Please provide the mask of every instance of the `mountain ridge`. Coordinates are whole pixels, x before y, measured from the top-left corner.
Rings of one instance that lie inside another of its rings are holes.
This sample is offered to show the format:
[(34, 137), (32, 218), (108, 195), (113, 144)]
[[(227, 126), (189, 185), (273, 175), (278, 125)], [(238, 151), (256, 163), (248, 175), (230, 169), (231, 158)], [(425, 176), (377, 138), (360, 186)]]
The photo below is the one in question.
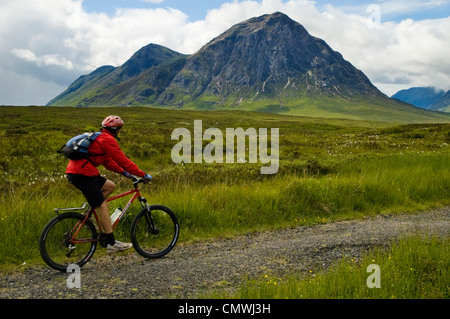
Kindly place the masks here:
[(166, 66), (172, 62), (185, 57), (185, 55), (159, 45), (151, 43), (141, 48), (128, 60), (123, 65), (118, 67), (108, 66), (101, 66), (88, 75), (84, 75), (80, 77), (68, 87), (68, 89), (49, 102), (47, 106), (56, 105), (60, 105), (66, 103), (70, 106), (88, 106), (93, 103), (108, 103), (111, 99), (117, 95), (117, 90), (120, 91), (127, 87), (126, 83), (138, 77), (150, 69), (160, 66)]

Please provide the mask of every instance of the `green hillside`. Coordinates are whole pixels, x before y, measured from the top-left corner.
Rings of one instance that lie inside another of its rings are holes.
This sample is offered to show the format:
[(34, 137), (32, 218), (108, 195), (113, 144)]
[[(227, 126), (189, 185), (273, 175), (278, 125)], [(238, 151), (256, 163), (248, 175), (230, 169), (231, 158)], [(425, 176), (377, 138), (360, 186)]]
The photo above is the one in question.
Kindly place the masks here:
[(306, 97), (298, 99), (285, 99), (280, 103), (280, 99), (270, 99), (254, 101), (247, 101), (240, 103), (235, 103), (232, 101), (227, 105), (217, 106), (213, 105), (207, 98), (191, 103), (186, 104), (182, 109), (225, 110), (240, 110), (289, 115), (324, 118), (348, 119), (353, 120), (386, 122), (409, 123), (446, 123), (450, 122), (450, 115), (442, 112), (429, 111), (419, 108), (391, 99), (370, 98), (364, 97), (348, 99), (344, 99), (341, 97)]

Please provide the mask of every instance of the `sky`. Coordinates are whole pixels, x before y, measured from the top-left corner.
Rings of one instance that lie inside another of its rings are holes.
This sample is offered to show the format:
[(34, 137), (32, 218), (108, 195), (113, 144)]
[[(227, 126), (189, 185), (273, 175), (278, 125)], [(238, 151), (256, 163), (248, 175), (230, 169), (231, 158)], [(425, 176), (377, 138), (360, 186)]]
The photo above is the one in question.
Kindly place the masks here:
[(280, 11), (304, 26), (310, 34), (326, 41), (331, 47), (368, 76), (372, 83), (389, 96), (402, 89), (419, 86), (432, 86), (445, 90), (450, 90), (450, 0), (365, 0), (359, 1), (315, 0), (79, 0), (0, 0), (0, 105), (44, 105), (63, 91), (81, 75), (87, 74), (104, 65), (120, 66), (142, 47), (150, 43), (156, 43), (185, 54), (191, 54), (235, 24), (255, 16)]

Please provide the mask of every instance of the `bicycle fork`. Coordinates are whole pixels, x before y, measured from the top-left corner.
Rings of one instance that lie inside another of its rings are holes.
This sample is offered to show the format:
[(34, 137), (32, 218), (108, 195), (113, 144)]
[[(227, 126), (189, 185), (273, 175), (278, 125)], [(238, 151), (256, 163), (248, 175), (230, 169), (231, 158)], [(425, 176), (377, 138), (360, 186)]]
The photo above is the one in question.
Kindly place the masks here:
[(155, 235), (159, 234), (159, 231), (156, 225), (155, 224), (151, 211), (150, 205), (148, 204), (146, 199), (144, 197), (140, 197), (139, 200), (143, 209), (146, 209), (147, 213), (147, 214), (143, 215), (145, 216), (146, 223), (147, 221), (148, 232)]

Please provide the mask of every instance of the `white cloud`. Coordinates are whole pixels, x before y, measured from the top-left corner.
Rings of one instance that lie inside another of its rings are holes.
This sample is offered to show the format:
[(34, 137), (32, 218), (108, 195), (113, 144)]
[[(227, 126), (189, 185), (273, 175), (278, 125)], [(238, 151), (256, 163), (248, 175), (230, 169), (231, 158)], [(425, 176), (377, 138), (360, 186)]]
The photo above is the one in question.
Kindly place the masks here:
[(176, 31), (183, 27), (187, 18), (185, 14), (178, 10), (170, 9), (119, 9), (114, 17), (111, 18), (106, 15), (102, 14), (91, 15), (85, 14), (73, 16), (68, 21), (68, 27), (74, 35), (67, 37), (64, 41), (64, 45), (68, 48), (82, 52), (84, 57), (82, 69), (94, 68), (105, 64), (120, 65), (136, 51), (141, 47), (152, 42), (167, 46), (173, 48), (180, 40), (180, 34)]
[(32, 51), (25, 49), (13, 49), (11, 52), (19, 58), (29, 62), (34, 62), (38, 60), (36, 56)]
[(26, 49), (13, 49), (11, 52), (16, 56), (21, 59), (28, 62), (35, 62), (39, 66), (58, 66), (68, 70), (74, 69), (73, 63), (58, 54), (48, 54), (38, 57), (31, 51)]
[[(44, 104), (63, 90), (80, 75), (88, 73), (101, 66), (108, 64), (116, 66), (123, 64), (139, 48), (150, 43), (156, 43), (185, 54), (192, 53), (234, 24), (255, 16), (281, 11), (300, 23), (313, 35), (324, 39), (333, 49), (342, 53), (345, 58), (368, 75), (372, 82), (389, 95), (402, 88), (432, 85), (445, 89), (450, 89), (450, 18), (436, 20), (389, 22), (382, 22), (377, 28), (369, 27), (367, 11), (350, 14), (330, 5), (319, 11), (314, 1), (296, 0), (229, 1), (209, 11), (203, 20), (189, 22), (188, 16), (180, 10), (170, 8), (148, 9), (119, 9), (114, 16), (98, 13), (84, 12), (81, 0), (2, 0), (0, 6), (0, 78), (7, 76), (15, 80), (27, 77), (25, 83), (39, 82), (41, 90), (36, 97), (36, 104)], [(376, 2), (381, 6), (381, 13), (405, 10), (405, 0)], [(0, 86), (0, 104), (21, 104), (21, 99), (15, 96), (8, 99), (9, 93), (5, 87)], [(439, 5), (440, 0), (426, 2), (414, 0), (407, 2), (419, 10), (421, 5)], [(37, 92), (32, 88), (21, 86), (28, 99)]]
[(450, 34), (445, 30), (450, 30), (450, 18), (434, 20), (415, 21), (408, 19), (397, 23), (389, 22), (383, 23), (377, 28), (369, 28), (365, 19), (359, 16), (353, 16), (345, 15), (337, 9), (330, 8), (330, 18), (332, 23), (311, 25), (310, 31), (317, 29), (316, 35), (327, 41), (333, 49), (341, 52), (346, 59), (366, 73), (373, 83), (390, 96), (398, 90), (414, 86), (434, 86), (446, 90), (450, 89), (450, 60), (446, 57), (450, 56)]

